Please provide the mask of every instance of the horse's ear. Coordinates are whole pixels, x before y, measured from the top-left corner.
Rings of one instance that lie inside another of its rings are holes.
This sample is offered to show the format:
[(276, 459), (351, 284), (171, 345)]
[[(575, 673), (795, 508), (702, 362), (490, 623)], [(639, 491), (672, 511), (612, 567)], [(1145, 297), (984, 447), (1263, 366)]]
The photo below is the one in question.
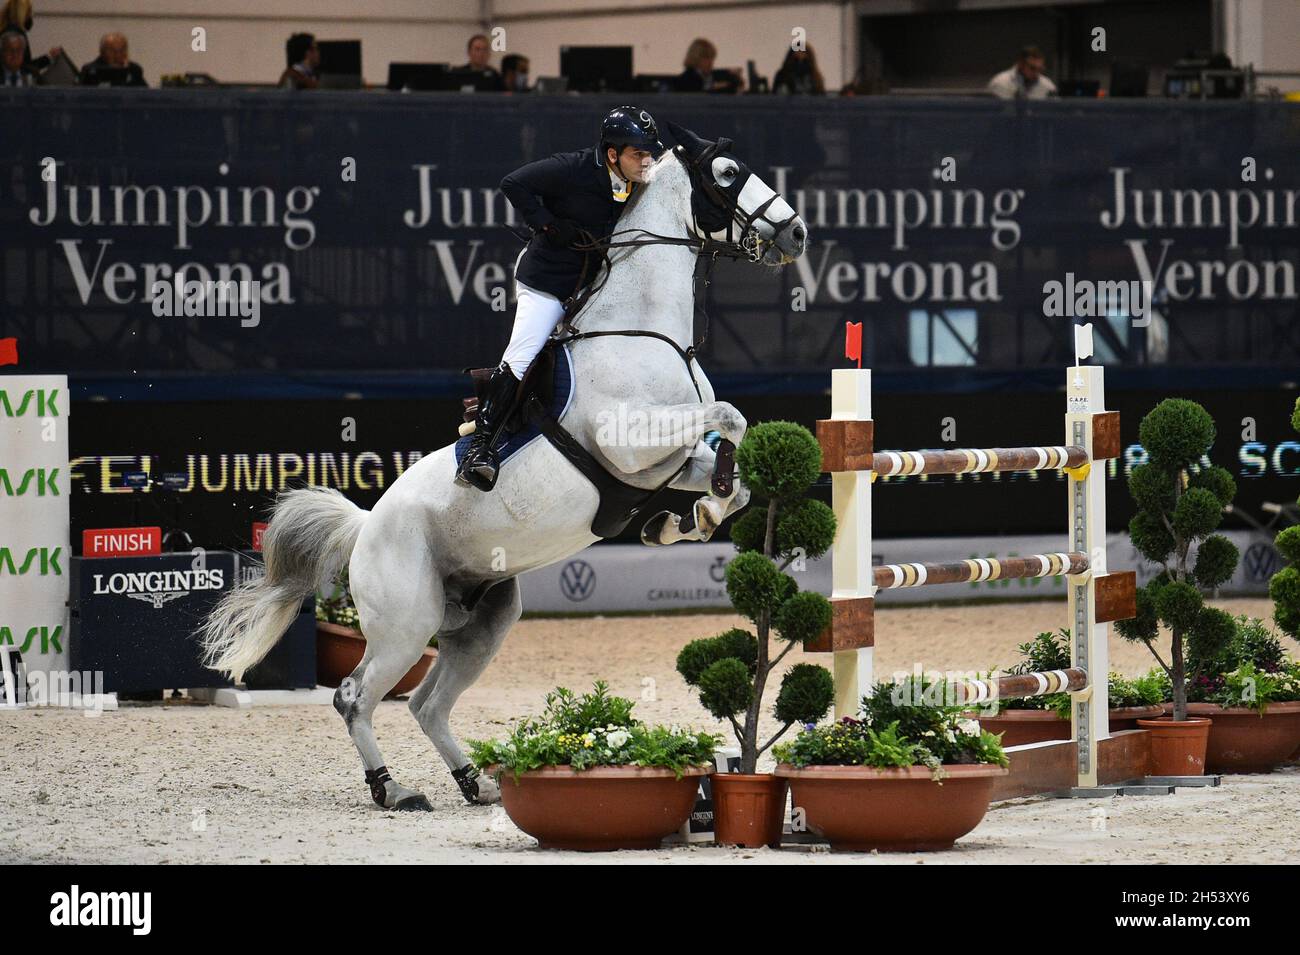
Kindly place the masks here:
[(693, 158), (699, 155), (707, 145), (705, 141), (689, 130), (670, 121), (666, 121), (665, 125), (674, 138), (685, 150), (689, 158)]
[(733, 141), (725, 137), (720, 137), (717, 141), (718, 152), (722, 153), (726, 153), (730, 151), (733, 145)]

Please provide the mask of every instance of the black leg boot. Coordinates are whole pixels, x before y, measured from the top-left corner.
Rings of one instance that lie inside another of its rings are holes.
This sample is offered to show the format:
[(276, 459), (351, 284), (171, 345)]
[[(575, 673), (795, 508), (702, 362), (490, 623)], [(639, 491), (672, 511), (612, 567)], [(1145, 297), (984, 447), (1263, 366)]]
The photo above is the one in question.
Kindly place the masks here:
[(506, 362), (502, 361), (498, 368), (493, 371), (478, 409), (475, 428), (455, 479), (457, 484), (476, 487), (483, 491), (490, 491), (495, 485), (499, 463), (497, 454), (493, 447), (505, 422), (513, 408), (520, 382), (515, 377)]

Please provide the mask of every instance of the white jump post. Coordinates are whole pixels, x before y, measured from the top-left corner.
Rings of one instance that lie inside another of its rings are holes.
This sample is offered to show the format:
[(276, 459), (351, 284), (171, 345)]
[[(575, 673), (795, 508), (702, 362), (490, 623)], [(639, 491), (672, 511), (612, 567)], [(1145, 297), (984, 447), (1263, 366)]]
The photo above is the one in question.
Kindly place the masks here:
[[(1135, 573), (1109, 574), (1106, 562), (1105, 461), (1120, 456), (1119, 413), (1104, 411), (1103, 368), (1094, 365), (1068, 368), (1065, 445), (907, 452), (874, 452), (870, 369), (853, 368), (832, 370), (831, 418), (817, 421), (817, 436), (823, 452), (823, 469), (832, 474), (832, 505), (837, 522), (832, 561), (832, 623), (821, 635), (805, 643), (805, 650), (833, 653), (836, 719), (857, 713), (860, 701), (873, 686), (874, 602), (878, 580), (891, 587), (1030, 576), (1066, 576), (1071, 637), (1071, 670), (970, 683), (963, 692), (1000, 692), (1004, 696), (1032, 696), (1069, 690), (1072, 698), (1072, 738), (1077, 748), (1077, 787), (1097, 787), (1099, 743), (1108, 738), (1109, 623), (1135, 614)], [(1064, 552), (1005, 560), (986, 559), (934, 564), (920, 563), (872, 567), (872, 483), (877, 474), (975, 473), (1026, 470), (1062, 470), (1068, 478), (1069, 545)]]

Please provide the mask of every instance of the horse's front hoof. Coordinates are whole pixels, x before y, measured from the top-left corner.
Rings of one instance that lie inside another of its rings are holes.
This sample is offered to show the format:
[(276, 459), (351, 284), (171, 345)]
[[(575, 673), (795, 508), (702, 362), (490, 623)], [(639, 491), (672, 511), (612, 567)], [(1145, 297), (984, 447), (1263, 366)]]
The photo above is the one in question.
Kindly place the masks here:
[(422, 794), (418, 793), (400, 798), (393, 808), (397, 811), (415, 811), (432, 812), (433, 808), (428, 799)]
[(640, 535), (642, 543), (648, 546), (664, 546), (663, 533), (670, 521), (679, 520), (678, 516), (665, 510), (654, 515), (644, 524)]

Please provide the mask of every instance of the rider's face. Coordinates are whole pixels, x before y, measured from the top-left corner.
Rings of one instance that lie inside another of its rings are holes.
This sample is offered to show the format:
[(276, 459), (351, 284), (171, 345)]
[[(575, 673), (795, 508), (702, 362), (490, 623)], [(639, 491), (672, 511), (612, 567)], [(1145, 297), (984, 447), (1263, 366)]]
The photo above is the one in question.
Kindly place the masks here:
[(627, 181), (644, 182), (644, 176), (653, 161), (653, 154), (646, 150), (635, 149), (631, 147), (624, 148), (615, 161), (615, 151), (612, 147), (607, 150), (607, 160), (618, 169), (620, 175)]

